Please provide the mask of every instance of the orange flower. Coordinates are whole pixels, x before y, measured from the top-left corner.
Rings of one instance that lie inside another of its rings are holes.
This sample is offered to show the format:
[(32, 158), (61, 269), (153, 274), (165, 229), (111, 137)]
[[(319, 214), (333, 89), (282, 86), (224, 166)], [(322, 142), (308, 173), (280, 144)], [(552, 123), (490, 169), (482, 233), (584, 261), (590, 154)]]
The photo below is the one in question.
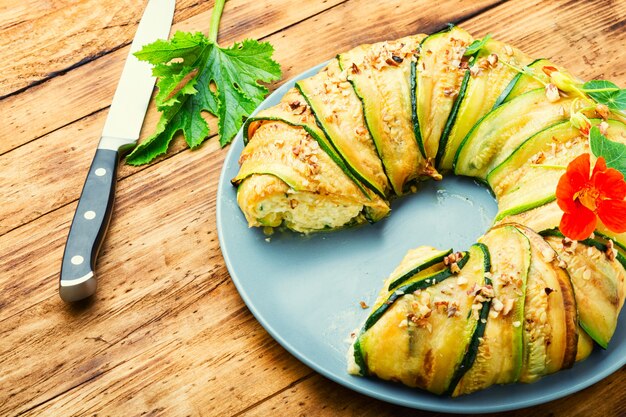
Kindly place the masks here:
[(607, 168), (604, 158), (598, 158), (591, 174), (590, 155), (587, 153), (579, 156), (568, 164), (566, 173), (561, 177), (557, 186), (556, 195), (558, 205), (564, 212), (560, 224), (560, 230), (564, 235), (573, 240), (582, 240), (588, 238), (596, 228), (598, 217), (606, 227), (613, 232), (620, 233), (626, 232), (626, 182), (623, 175), (617, 169)]

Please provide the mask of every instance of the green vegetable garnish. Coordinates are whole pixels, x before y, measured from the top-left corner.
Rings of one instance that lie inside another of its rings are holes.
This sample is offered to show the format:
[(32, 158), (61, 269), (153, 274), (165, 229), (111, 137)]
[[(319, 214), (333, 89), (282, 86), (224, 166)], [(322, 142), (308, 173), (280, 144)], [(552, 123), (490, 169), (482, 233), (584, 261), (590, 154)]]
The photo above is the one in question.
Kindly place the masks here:
[(210, 31), (208, 37), (202, 33), (176, 32), (169, 41), (160, 40), (145, 46), (134, 56), (153, 65), (153, 75), (158, 77), (157, 86), (159, 91), (155, 99), (161, 117), (153, 134), (138, 145), (126, 159), (129, 165), (142, 165), (150, 162), (159, 155), (166, 153), (173, 136), (181, 130), (190, 148), (196, 148), (209, 137), (209, 126), (200, 113), (205, 111), (218, 117), (218, 131), (221, 147), (230, 143), (246, 119), (270, 91), (258, 81), (267, 83), (281, 78), (280, 66), (271, 58), (274, 50), (270, 43), (247, 39), (228, 48), (221, 48), (217, 42), (217, 34), (225, 0), (217, 0), (212, 13)]

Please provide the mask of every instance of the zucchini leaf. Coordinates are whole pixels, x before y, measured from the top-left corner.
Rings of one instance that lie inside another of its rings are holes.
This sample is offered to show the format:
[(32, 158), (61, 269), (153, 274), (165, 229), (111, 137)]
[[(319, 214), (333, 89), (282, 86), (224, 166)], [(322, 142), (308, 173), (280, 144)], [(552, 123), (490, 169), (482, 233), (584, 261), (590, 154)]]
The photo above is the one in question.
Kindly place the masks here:
[(177, 132), (182, 131), (189, 148), (195, 148), (208, 138), (210, 130), (201, 113), (206, 112), (218, 117), (218, 131), (221, 146), (228, 144), (240, 129), (244, 121), (269, 92), (259, 81), (268, 83), (279, 79), (281, 75), (280, 65), (272, 59), (273, 47), (268, 43), (248, 39), (224, 49), (200, 32), (190, 33), (178, 31), (169, 41), (160, 40), (145, 46), (134, 56), (153, 65), (153, 75), (160, 77), (157, 83), (158, 91), (155, 100), (161, 116), (154, 133), (138, 145), (126, 159), (129, 165), (139, 165), (148, 163), (158, 156), (166, 152), (172, 139)]

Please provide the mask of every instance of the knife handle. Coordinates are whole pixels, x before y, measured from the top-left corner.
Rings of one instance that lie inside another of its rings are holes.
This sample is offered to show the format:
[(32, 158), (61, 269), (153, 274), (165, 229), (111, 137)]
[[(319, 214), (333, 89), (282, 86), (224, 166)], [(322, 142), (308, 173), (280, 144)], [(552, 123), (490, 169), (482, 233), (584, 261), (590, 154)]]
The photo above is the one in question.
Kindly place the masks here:
[(60, 297), (67, 302), (77, 301), (88, 297), (94, 294), (96, 290), (95, 266), (97, 255), (104, 238), (111, 217), (115, 193), (117, 168), (120, 157), (117, 150), (98, 148), (87, 176), (70, 229), (63, 257), (59, 286)]

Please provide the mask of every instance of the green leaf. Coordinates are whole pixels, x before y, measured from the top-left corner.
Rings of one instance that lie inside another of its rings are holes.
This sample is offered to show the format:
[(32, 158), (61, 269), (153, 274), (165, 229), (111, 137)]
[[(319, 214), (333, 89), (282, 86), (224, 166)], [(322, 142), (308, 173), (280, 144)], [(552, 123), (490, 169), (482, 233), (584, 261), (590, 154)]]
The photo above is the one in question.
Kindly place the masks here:
[(231, 141), (241, 127), (243, 121), (256, 107), (263, 99), (268, 92), (267, 88), (256, 81), (261, 80), (268, 82), (277, 79), (280, 73), (280, 66), (270, 58), (274, 49), (268, 42), (260, 43), (249, 39), (225, 49), (218, 47), (213, 49), (208, 61), (208, 71), (211, 75), (211, 81), (217, 86), (219, 127), (220, 143), (223, 146)]
[(492, 35), (491, 34), (487, 34), (486, 36), (479, 40), (474, 40), (468, 47), (464, 52), (464, 56), (470, 56), (475, 54), (481, 50), (485, 45)]
[(615, 84), (606, 80), (594, 80), (584, 83), (581, 89), (586, 93), (594, 100), (599, 103), (604, 104), (612, 110), (626, 110), (626, 90), (620, 88)]
[(607, 167), (613, 168), (621, 172), (626, 178), (626, 145), (618, 142), (611, 141), (601, 133), (598, 127), (593, 127), (590, 131), (590, 146), (593, 153), (597, 158), (602, 157), (605, 159)]
[(616, 91), (620, 90), (618, 86), (610, 81), (604, 80), (592, 80), (587, 82), (582, 85), (582, 90), (586, 92), (590, 90), (599, 90)]
[(193, 33), (177, 31), (169, 40), (158, 40), (150, 44), (144, 46), (141, 50), (133, 53), (139, 60), (146, 61), (154, 65), (161, 65), (166, 64), (175, 59), (181, 59), (189, 65), (197, 60), (208, 41), (204, 35), (200, 32)]
[(272, 60), (273, 48), (270, 44), (248, 39), (227, 48), (221, 48), (201, 33), (177, 32), (169, 42), (160, 40), (146, 46), (135, 54), (139, 59), (153, 64), (153, 74), (159, 77), (157, 84), (159, 91), (155, 99), (158, 109), (162, 114), (154, 133), (133, 150), (126, 160), (131, 166), (148, 163), (158, 156), (166, 153), (172, 138), (181, 130), (189, 147), (196, 148), (209, 136), (209, 127), (201, 113), (207, 112), (217, 116), (220, 144), (224, 146), (229, 143), (242, 126), (243, 122), (265, 97), (269, 90), (259, 82), (269, 82), (279, 79), (281, 75), (280, 66)]

